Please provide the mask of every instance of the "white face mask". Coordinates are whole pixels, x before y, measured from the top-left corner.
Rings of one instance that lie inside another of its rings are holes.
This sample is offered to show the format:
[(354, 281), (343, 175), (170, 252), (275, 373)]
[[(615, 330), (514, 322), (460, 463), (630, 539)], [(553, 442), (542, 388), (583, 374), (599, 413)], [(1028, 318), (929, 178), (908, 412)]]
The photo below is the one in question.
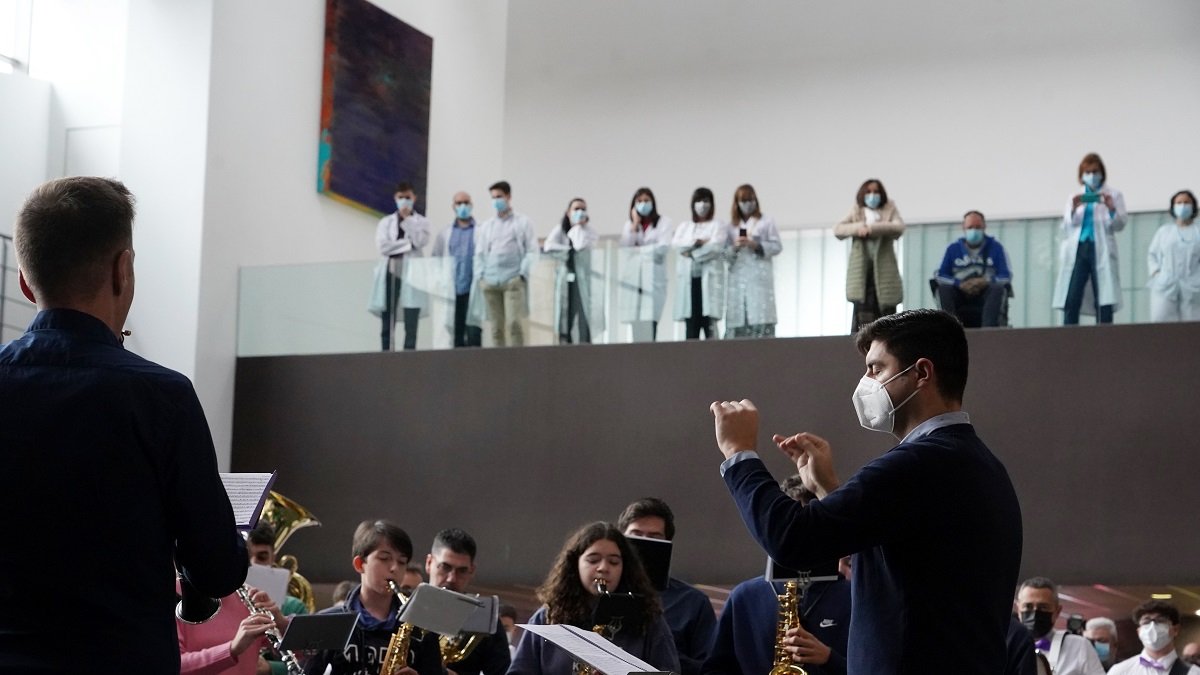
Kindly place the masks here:
[(707, 216), (711, 209), (711, 203), (704, 201), (698, 201), (693, 204), (695, 213), (700, 217), (704, 217)]
[(917, 394), (916, 390), (898, 405), (893, 405), (891, 398), (884, 386), (915, 367), (915, 363), (882, 383), (864, 375), (852, 395), (852, 402), (855, 409), (861, 426), (869, 430), (889, 433), (893, 432), (895, 422), (894, 417), (895, 412)]
[(1138, 626), (1138, 637), (1146, 648), (1155, 651), (1159, 651), (1166, 647), (1172, 640), (1170, 633), (1170, 624), (1165, 622), (1154, 622)]
[(748, 217), (755, 212), (757, 208), (757, 204), (756, 200), (748, 200), (746, 201), (738, 201), (739, 209), (743, 217)]

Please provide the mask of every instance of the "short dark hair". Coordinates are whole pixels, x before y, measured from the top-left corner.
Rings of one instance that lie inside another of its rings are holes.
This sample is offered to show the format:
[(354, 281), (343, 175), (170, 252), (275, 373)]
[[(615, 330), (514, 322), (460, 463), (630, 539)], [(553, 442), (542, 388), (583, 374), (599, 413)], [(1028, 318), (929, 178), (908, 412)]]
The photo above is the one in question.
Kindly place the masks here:
[(1134, 624), (1138, 624), (1143, 616), (1149, 614), (1157, 614), (1169, 620), (1172, 625), (1178, 625), (1181, 620), (1180, 612), (1176, 606), (1171, 603), (1161, 600), (1149, 600), (1136, 607), (1133, 611), (1132, 618)]
[(934, 364), (939, 393), (952, 400), (961, 402), (967, 381), (969, 360), (967, 343), (963, 326), (955, 316), (941, 310), (915, 309), (883, 317), (860, 328), (855, 338), (858, 350), (865, 355), (874, 341), (881, 341), (889, 353), (895, 356), (903, 367), (908, 367), (921, 358), (926, 358)]
[(69, 177), (49, 181), (36, 188), (28, 197), (18, 213), (14, 229), (14, 243), (18, 264), (27, 282), (40, 301), (55, 304), (90, 298), (103, 286), (115, 257), (120, 251), (132, 248), (132, 225), (135, 213), (133, 194), (118, 180), (96, 177)]
[(1175, 200), (1182, 195), (1186, 195), (1191, 201), (1193, 208), (1193, 218), (1200, 214), (1196, 213), (1200, 210), (1200, 204), (1198, 204), (1195, 195), (1189, 190), (1181, 190), (1172, 195), (1168, 208), (1168, 213), (1173, 214)]
[(1035, 576), (1022, 581), (1017, 590), (1018, 595), (1023, 588), (1030, 588), (1050, 590), (1054, 596), (1057, 603), (1058, 600), (1058, 592), (1056, 584), (1047, 577)]
[(515, 623), (517, 619), (517, 611), (514, 606), (507, 604), (501, 604), (498, 609), (498, 616), (511, 618)]
[(276, 530), (270, 522), (264, 519), (259, 521), (256, 527), (250, 530), (247, 535), (247, 540), (249, 544), (275, 546), (276, 536)]
[(710, 209), (707, 218), (712, 221), (715, 217), (715, 198), (712, 190), (706, 187), (699, 187), (694, 190), (689, 208), (692, 215), (693, 222), (699, 222), (700, 215), (695, 211), (694, 204), (699, 201), (707, 201), (710, 205)]
[(358, 582), (346, 580), (343, 580), (336, 585), (332, 593), (332, 600), (333, 604), (342, 603), (346, 601), (350, 591), (354, 589)]
[(510, 184), (506, 181), (502, 180), (492, 184), (489, 188), (489, 192), (492, 190), (499, 190), (507, 196), (511, 196), (512, 193)]
[(356, 528), (353, 539), (352, 555), (365, 558), (380, 546), (381, 542), (386, 541), (401, 554), (405, 555), (407, 559), (411, 560), (413, 551), (412, 541), (408, 534), (400, 527), (388, 520), (369, 520), (361, 522)]
[(1105, 183), (1108, 177), (1105, 166), (1101, 158), (1098, 154), (1093, 152), (1084, 156), (1079, 165), (1077, 177), (1081, 184), (1085, 166), (1094, 164), (1098, 166)]
[(617, 526), (623, 534), (633, 521), (646, 517), (660, 517), (664, 522), (665, 533), (668, 540), (674, 540), (675, 530), (673, 512), (663, 500), (652, 497), (645, 497), (628, 505), (618, 518)]
[(810, 501), (817, 498), (815, 494), (804, 485), (801, 477), (798, 473), (786, 478), (780, 482), (780, 487), (784, 494), (795, 501), (799, 502), (803, 506), (807, 506)]
[(964, 222), (968, 217), (972, 215), (976, 215), (980, 217), (986, 227), (986, 218), (982, 212), (977, 210), (970, 210), (963, 214), (962, 221)]
[(874, 178), (870, 178), (862, 183), (857, 193), (856, 202), (860, 207), (865, 207), (865, 196), (869, 187), (873, 184), (877, 185), (881, 198), (880, 208), (881, 208), (889, 202), (888, 194), (883, 184), (879, 179)]
[(396, 186), (394, 193), (409, 192), (415, 192), (415, 188), (410, 182), (406, 181), (400, 181)]
[(475, 559), (477, 550), (476, 543), (472, 536), (462, 529), (456, 528), (447, 528), (438, 532), (435, 536), (432, 548), (434, 552), (444, 549), (448, 549), (455, 553), (468, 555), (473, 563)]

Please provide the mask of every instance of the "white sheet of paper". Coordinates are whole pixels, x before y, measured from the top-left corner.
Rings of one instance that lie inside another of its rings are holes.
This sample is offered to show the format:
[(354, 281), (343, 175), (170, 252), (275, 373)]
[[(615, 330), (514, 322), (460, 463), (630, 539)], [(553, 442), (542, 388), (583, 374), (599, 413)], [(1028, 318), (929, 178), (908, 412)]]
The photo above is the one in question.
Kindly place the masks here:
[(286, 595), (286, 590), (291, 574), (287, 568), (277, 568), (254, 564), (250, 564), (248, 569), (245, 584), (250, 587), (266, 592), (274, 602), (282, 608)]
[(635, 657), (596, 633), (573, 626), (562, 624), (541, 625), (529, 624), (519, 624), (520, 628), (529, 631), (546, 639), (570, 653), (572, 657), (593, 667), (605, 675), (628, 675), (635, 672), (662, 672), (655, 667)]
[(220, 478), (225, 488), (234, 511), (235, 519), (238, 529), (249, 530), (256, 524), (267, 494), (274, 482), (277, 473), (219, 473)]

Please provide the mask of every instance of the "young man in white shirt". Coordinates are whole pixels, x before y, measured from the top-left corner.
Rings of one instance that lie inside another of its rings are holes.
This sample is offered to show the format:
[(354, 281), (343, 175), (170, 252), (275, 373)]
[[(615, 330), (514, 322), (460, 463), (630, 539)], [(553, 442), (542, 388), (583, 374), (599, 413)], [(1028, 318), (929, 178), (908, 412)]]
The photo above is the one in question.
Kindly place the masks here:
[(387, 264), (384, 280), (384, 302), (381, 315), (382, 323), (381, 339), (383, 351), (392, 351), (394, 344), (394, 335), (397, 307), (402, 308), (405, 331), (404, 350), (416, 349), (417, 332), (420, 315), (425, 302), (425, 294), (411, 283), (412, 275), (408, 274), (409, 260), (414, 257), (421, 257), (423, 249), (429, 241), (430, 229), (428, 220), (415, 210), (416, 195), (413, 186), (407, 182), (400, 182), (394, 194), (394, 199), (397, 210), (381, 219), (377, 225), (376, 242), (381, 255)]
[(1046, 655), (1055, 675), (1105, 675), (1096, 650), (1088, 639), (1054, 628), (1061, 611), (1057, 589), (1053, 582), (1044, 577), (1034, 577), (1021, 582), (1014, 605), (1019, 618), (1029, 631), (1038, 651)]
[(1109, 671), (1110, 675), (1200, 675), (1200, 667), (1188, 664), (1176, 653), (1175, 640), (1180, 630), (1180, 614), (1178, 609), (1170, 603), (1158, 600), (1150, 600), (1138, 606), (1131, 617), (1138, 628), (1138, 636), (1144, 648), (1140, 654), (1118, 663)]
[(489, 189), (496, 216), (483, 223), (476, 236), (474, 273), (483, 292), (495, 346), (522, 346), (525, 342), (524, 318), (528, 315), (528, 280), (535, 253), (538, 249), (532, 223), (527, 217), (511, 210), (511, 187), (505, 180), (492, 184)]

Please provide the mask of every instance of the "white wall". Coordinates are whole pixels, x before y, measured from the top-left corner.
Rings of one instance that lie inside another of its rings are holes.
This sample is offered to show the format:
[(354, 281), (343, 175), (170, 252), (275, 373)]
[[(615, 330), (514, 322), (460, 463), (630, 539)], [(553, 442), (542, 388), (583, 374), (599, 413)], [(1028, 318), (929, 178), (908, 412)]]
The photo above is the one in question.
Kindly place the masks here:
[[(196, 337), (196, 384), (206, 409), (223, 465), (228, 461), (237, 337), (238, 271), (241, 266), (365, 260), (378, 256), (374, 243), (375, 218), (319, 195), (315, 189), (324, 28), (324, 3), (277, 0), (248, 3), (219, 0), (213, 13), (211, 75), (208, 105), (207, 171), (198, 183), (204, 186), (202, 255)], [(449, 222), (451, 193), (461, 188), (475, 188), (477, 201), (500, 169), (507, 2), (391, 0), (376, 4), (434, 38), (429, 181), (430, 201), (441, 210), (432, 214), (435, 223)], [(360, 293), (344, 301), (365, 306), (371, 278), (364, 274)]]
[(11, 235), (16, 214), (28, 193), (46, 179), (46, 146), (49, 126), (51, 93), (50, 84), (19, 74), (0, 74), (0, 110), (4, 110), (4, 123), (0, 125), (0, 155), (5, 158), (0, 163), (0, 233)]
[(514, 184), (514, 202), (546, 230), (576, 193), (589, 198), (594, 223), (605, 233), (616, 233), (635, 187), (646, 183), (656, 190), (664, 213), (683, 218), (693, 187), (713, 187), (722, 213), (727, 215), (734, 187), (745, 181), (757, 186), (763, 206), (786, 226), (831, 224), (845, 214), (862, 179), (879, 176), (909, 221), (956, 218), (972, 207), (997, 217), (1056, 213), (1073, 184), (1078, 161), (1089, 150), (1103, 154), (1113, 184), (1124, 191), (1132, 209), (1163, 208), (1171, 192), (1184, 186), (1200, 187), (1199, 137), (1189, 131), (1200, 97), (1200, 47), (1193, 30), (1200, 22), (1200, 5), (1190, 0), (1130, 4), (1119, 0), (1049, 3), (1036, 0), (880, 3), (697, 3), (692, 1), (565, 3), (548, 0), (511, 0), (504, 173)]

